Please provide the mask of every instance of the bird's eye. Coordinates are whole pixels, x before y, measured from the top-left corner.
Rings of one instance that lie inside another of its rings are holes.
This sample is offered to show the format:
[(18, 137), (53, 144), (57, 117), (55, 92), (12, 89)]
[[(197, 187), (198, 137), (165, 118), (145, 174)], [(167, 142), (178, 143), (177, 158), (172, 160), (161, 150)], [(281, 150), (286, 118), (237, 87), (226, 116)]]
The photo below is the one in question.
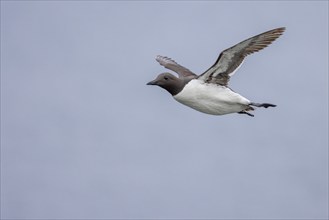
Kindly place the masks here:
[(170, 79), (166, 76), (163, 78), (166, 80)]

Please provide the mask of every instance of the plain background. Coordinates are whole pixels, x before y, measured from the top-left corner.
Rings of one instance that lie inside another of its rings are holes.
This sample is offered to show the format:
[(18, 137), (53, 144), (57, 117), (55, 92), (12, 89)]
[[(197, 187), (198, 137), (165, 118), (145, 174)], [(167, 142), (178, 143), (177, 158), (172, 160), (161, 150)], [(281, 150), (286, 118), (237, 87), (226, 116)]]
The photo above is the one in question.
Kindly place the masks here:
[[(1, 1), (1, 219), (39, 218), (43, 219), (78, 218), (83, 219), (151, 218), (282, 219), (328, 219), (328, 1), (322, 1), (208, 1), (153, 2), (147, 1)], [(178, 103), (165, 90), (145, 84), (166, 70), (153, 59), (158, 54), (171, 57), (199, 75), (212, 65), (221, 51), (247, 38), (280, 26), (287, 27), (285, 34), (267, 48), (248, 57), (229, 83), (232, 88), (254, 102), (269, 102), (277, 104), (277, 108), (256, 110), (254, 118), (236, 114), (216, 117), (200, 113)]]

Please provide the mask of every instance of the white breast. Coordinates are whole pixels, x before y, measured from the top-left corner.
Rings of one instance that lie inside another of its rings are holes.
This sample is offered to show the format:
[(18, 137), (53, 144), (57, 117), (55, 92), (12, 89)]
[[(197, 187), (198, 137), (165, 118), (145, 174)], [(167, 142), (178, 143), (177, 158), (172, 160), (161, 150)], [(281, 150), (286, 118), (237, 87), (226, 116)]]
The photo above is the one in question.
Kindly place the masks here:
[(237, 93), (234, 92), (230, 89), (224, 86), (206, 83), (202, 81), (197, 79), (193, 79), (187, 84), (182, 91), (173, 97), (179, 102), (201, 112), (214, 115), (220, 115), (232, 113), (239, 112), (247, 108), (250, 103), (250, 101)]

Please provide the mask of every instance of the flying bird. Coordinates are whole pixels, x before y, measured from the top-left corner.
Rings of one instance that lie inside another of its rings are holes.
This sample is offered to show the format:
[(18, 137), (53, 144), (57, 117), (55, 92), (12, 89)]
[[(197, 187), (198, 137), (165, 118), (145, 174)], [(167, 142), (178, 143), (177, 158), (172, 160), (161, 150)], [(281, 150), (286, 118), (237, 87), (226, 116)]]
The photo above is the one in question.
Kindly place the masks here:
[(199, 76), (188, 69), (180, 65), (170, 58), (163, 56), (157, 56), (156, 59), (162, 66), (177, 73), (178, 77), (172, 74), (167, 72), (159, 74), (154, 80), (146, 84), (149, 85), (156, 85), (168, 91), (173, 97), (177, 101), (196, 110), (207, 114), (216, 115), (223, 115), (233, 113), (245, 114), (253, 117), (254, 115), (249, 112), (258, 107), (276, 107), (276, 105), (268, 103), (259, 103), (253, 102), (232, 90), (228, 85), (230, 78), (241, 65), (244, 61), (245, 57), (266, 47), (279, 37), (285, 31), (285, 27), (280, 27), (255, 36), (241, 42), (221, 52), (215, 63), (207, 70)]

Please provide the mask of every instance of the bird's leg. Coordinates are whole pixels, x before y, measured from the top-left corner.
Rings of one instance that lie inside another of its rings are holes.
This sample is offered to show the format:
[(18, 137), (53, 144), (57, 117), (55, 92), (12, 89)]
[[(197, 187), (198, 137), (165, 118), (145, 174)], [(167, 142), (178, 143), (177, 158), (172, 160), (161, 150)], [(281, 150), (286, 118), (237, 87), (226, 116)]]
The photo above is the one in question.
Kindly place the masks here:
[(251, 106), (262, 107), (266, 108), (271, 107), (276, 107), (276, 105), (268, 103), (257, 103), (251, 102), (250, 104)]

